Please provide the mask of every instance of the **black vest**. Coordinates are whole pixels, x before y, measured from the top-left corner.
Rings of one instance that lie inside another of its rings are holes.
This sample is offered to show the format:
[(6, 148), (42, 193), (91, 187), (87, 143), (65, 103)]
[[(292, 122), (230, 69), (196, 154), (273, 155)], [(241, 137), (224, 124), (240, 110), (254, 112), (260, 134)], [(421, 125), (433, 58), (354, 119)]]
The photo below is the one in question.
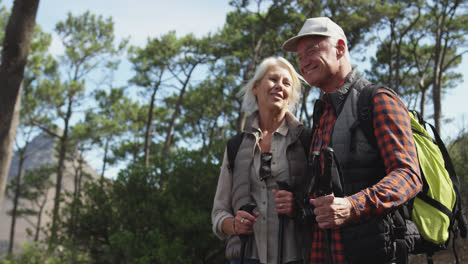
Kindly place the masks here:
[[(345, 83), (338, 91), (329, 94), (331, 102), (338, 116), (334, 126), (330, 145), (334, 150), (337, 157), (342, 168), (344, 181), (344, 192), (347, 197), (375, 184), (386, 175), (382, 159), (378, 150), (370, 144), (358, 125), (357, 103), (361, 89), (366, 86), (369, 82), (363, 78), (357, 76), (356, 72), (354, 71), (349, 74)], [(394, 258), (395, 252), (395, 246), (391, 222), (391, 215), (385, 215), (381, 218), (355, 224), (347, 225), (341, 228), (344, 246), (347, 263), (385, 263), (390, 261)]]

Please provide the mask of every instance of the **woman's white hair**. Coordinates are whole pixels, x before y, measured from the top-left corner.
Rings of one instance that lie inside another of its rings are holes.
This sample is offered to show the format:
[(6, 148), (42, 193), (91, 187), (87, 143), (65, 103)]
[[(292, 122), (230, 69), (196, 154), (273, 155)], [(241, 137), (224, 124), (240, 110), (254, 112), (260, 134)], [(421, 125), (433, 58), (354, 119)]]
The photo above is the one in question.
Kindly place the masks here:
[(252, 113), (258, 109), (257, 101), (255, 96), (252, 92), (253, 87), (263, 78), (267, 71), (270, 67), (278, 65), (287, 69), (292, 77), (292, 92), (289, 97), (289, 111), (294, 112), (299, 103), (301, 92), (302, 82), (305, 82), (302, 76), (298, 73), (296, 71), (289, 61), (279, 56), (273, 56), (264, 59), (258, 66), (256, 70), (254, 75), (247, 83), (239, 92), (239, 96), (243, 96), (243, 110), (248, 113)]

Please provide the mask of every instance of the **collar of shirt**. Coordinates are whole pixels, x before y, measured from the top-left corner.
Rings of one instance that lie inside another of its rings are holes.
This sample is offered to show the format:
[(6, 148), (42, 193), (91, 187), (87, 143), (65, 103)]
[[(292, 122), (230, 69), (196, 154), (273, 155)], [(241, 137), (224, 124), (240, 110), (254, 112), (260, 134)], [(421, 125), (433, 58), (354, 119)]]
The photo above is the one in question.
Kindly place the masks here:
[(345, 100), (348, 93), (352, 88), (355, 83), (358, 79), (358, 75), (356, 70), (354, 68), (347, 76), (344, 81), (340, 84), (338, 90), (334, 92), (328, 93), (322, 93), (321, 98), (322, 101), (326, 103), (331, 103), (336, 114), (337, 116), (340, 113)]
[[(284, 118), (280, 125), (276, 130), (275, 132), (281, 134), (279, 135), (286, 136), (287, 134), (289, 129), (287, 123), (286, 118)], [(262, 132), (260, 128), (259, 127), (259, 116), (257, 115), (253, 121), (251, 125), (253, 130), (258, 133), (260, 139), (261, 137), (262, 139)]]

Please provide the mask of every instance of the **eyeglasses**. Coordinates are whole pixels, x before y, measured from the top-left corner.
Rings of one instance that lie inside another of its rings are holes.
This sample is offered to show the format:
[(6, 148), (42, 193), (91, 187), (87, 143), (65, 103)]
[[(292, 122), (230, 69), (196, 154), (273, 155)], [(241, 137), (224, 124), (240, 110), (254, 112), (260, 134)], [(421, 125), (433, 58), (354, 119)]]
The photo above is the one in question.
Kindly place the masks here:
[(310, 45), (306, 48), (304, 53), (298, 53), (298, 59), (300, 60), (305, 57), (307, 57), (320, 52), (321, 51), (327, 46), (333, 46), (327, 41), (325, 42), (321, 42), (314, 44)]
[(264, 181), (267, 178), (271, 177), (271, 167), (272, 153), (267, 152), (263, 152), (262, 154), (261, 152), (261, 164), (259, 173), (260, 181)]

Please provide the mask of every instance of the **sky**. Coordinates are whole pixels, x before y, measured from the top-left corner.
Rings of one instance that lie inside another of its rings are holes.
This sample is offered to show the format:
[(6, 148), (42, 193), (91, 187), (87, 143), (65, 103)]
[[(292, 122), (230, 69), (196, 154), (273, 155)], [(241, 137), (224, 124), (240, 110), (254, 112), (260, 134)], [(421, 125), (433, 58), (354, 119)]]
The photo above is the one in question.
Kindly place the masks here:
[[(94, 14), (101, 15), (105, 18), (112, 16), (114, 23), (115, 33), (118, 39), (129, 37), (131, 45), (144, 46), (148, 38), (158, 37), (174, 29), (179, 37), (189, 33), (193, 33), (200, 37), (210, 32), (214, 33), (224, 25), (226, 14), (233, 9), (229, 4), (229, 0), (172, 0), (168, 1), (158, 0), (139, 0), (135, 1), (121, 0), (41, 0), (35, 22), (40, 25), (45, 32), (52, 33), (53, 39), (50, 51), (54, 54), (60, 54), (63, 49), (54, 33), (54, 27), (57, 22), (65, 20), (68, 12), (78, 16), (88, 10)], [(468, 100), (468, 54), (464, 55), (462, 64), (457, 71), (464, 75), (464, 81), (446, 95), (442, 104), (442, 111), (445, 118), (449, 118), (455, 120), (448, 124), (443, 124), (441, 134), (444, 139), (453, 139), (461, 129), (468, 129), (468, 107), (466, 107)], [(10, 9), (14, 0), (0, 0), (0, 4)], [(121, 82), (126, 82), (131, 76), (129, 72), (125, 73), (120, 75)], [(358, 70), (363, 73), (364, 69), (360, 69), (358, 64)]]

